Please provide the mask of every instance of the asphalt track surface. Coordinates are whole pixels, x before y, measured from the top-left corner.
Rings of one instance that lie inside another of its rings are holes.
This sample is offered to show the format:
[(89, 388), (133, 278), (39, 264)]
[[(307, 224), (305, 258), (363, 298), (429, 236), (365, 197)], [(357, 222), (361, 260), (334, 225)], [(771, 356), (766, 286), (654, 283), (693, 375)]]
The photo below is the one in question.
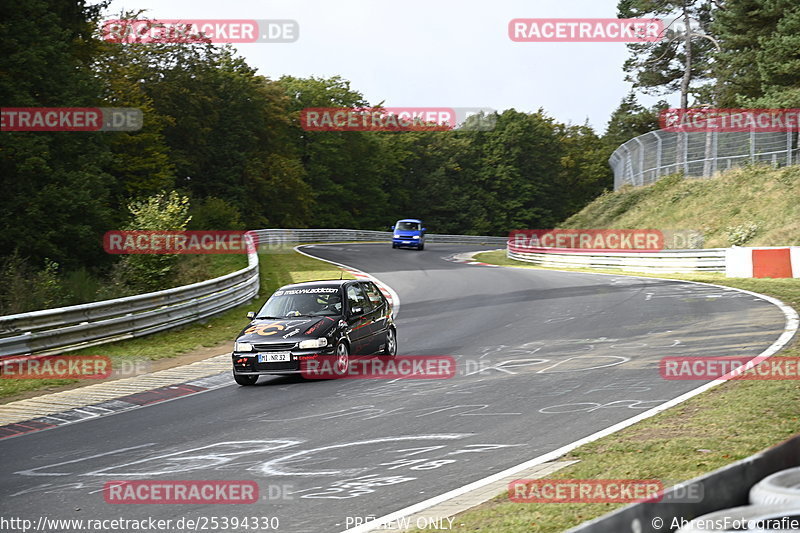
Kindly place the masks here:
[[(400, 355), (450, 355), (458, 359), (459, 373), (450, 380), (364, 380), (304, 381), (287, 377), (262, 377), (255, 387), (228, 386), (148, 407), (0, 441), (0, 516), (30, 518), (121, 518), (278, 517), (281, 532), (342, 532), (356, 517), (381, 516), (487, 476), (577, 440), (700, 386), (702, 381), (666, 381), (659, 376), (658, 359), (667, 356), (756, 356), (783, 332), (784, 316), (778, 308), (749, 294), (700, 285), (630, 277), (466, 265), (444, 260), (454, 253), (480, 249), (472, 246), (428, 244), (425, 251), (394, 250), (387, 244), (344, 244), (306, 247), (308, 253), (361, 269), (393, 287), (402, 300), (397, 319)], [(247, 505), (122, 505), (105, 503), (102, 491), (105, 482), (136, 479), (171, 480), (256, 480), (262, 501)]]

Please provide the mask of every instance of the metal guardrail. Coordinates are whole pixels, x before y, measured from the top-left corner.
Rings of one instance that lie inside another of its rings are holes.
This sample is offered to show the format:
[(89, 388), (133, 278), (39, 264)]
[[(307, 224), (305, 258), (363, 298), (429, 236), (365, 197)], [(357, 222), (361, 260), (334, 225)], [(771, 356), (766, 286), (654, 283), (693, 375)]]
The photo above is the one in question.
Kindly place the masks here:
[(624, 253), (612, 252), (606, 253), (578, 252), (546, 252), (528, 251), (523, 247), (507, 242), (507, 257), (513, 259), (551, 268), (598, 268), (637, 272), (672, 273), (725, 272), (725, 248), (705, 249), (671, 250), (659, 252), (628, 252)]
[[(358, 230), (346, 229), (262, 229), (253, 231), (258, 237), (258, 242), (260, 247), (281, 246), (287, 246), (297, 244), (316, 242), (327, 242), (348, 241), (352, 242), (377, 241), (389, 241), (392, 237), (392, 232), (388, 231)], [(425, 242), (434, 243), (492, 244), (501, 244), (506, 242), (506, 237), (492, 236), (433, 234), (427, 233)]]
[[(0, 317), (0, 357), (28, 354), (60, 353), (124, 339), (141, 336), (197, 321), (245, 303), (257, 295), (259, 287), (258, 257), (255, 252), (248, 255), (248, 267), (218, 278), (167, 290), (116, 299)], [(262, 229), (252, 231), (257, 237), (260, 248), (316, 242), (359, 241), (387, 241), (391, 239), (392, 232), (343, 229)], [(505, 237), (493, 237), (427, 234), (427, 242), (484, 244), (505, 242)]]
[(129, 297), (0, 317), (0, 357), (34, 353), (45, 354), (56, 351), (60, 353), (114, 341), (141, 336), (197, 321), (247, 302), (258, 294), (259, 284), (258, 258), (255, 252), (248, 255), (248, 267), (229, 274), (209, 280), (180, 287)]
[(664, 176), (682, 171), (686, 177), (709, 177), (716, 172), (747, 163), (767, 163), (777, 167), (800, 163), (800, 151), (798, 147), (798, 132), (675, 132), (658, 130), (638, 136), (628, 141), (615, 150), (609, 159), (614, 175), (614, 189), (617, 190), (624, 185), (641, 186), (651, 184)]

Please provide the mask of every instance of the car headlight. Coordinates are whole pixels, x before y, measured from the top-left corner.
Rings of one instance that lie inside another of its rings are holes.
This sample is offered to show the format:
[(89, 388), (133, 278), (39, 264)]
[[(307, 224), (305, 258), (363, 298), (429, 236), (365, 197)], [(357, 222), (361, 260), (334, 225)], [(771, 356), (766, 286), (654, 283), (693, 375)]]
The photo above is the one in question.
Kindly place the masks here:
[(306, 349), (321, 348), (327, 346), (328, 342), (327, 338), (323, 337), (322, 338), (305, 340), (300, 342), (298, 346), (299, 349)]
[(415, 235), (411, 238), (416, 239), (420, 239), (420, 237), (421, 236)]
[(251, 343), (235, 342), (234, 351), (239, 352), (253, 351), (253, 346)]
[(393, 238), (397, 239), (401, 237), (400, 236), (399, 234), (395, 234), (394, 233)]

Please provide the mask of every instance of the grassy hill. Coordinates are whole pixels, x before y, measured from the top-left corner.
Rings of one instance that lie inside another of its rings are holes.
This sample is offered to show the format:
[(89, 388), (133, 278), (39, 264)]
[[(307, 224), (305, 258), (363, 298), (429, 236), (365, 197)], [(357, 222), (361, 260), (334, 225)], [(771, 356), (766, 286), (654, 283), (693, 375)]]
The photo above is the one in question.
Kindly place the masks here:
[(705, 239), (704, 247), (800, 245), (800, 165), (777, 169), (769, 166), (750, 165), (721, 173), (710, 179), (695, 178), (683, 179), (679, 174), (666, 177), (652, 185), (643, 187), (625, 187), (618, 191), (605, 193), (563, 223), (561, 228), (666, 229), (693, 229), (703, 232)]

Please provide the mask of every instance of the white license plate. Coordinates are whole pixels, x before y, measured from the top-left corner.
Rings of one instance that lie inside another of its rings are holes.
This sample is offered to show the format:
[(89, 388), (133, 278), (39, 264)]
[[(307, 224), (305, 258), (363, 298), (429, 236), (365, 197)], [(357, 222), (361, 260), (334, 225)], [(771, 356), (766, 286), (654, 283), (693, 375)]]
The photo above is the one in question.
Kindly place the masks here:
[(403, 244), (410, 244), (413, 242), (411, 241), (402, 241)]
[(275, 352), (273, 353), (262, 353), (258, 355), (258, 363), (271, 362), (286, 362), (291, 360), (291, 352)]

